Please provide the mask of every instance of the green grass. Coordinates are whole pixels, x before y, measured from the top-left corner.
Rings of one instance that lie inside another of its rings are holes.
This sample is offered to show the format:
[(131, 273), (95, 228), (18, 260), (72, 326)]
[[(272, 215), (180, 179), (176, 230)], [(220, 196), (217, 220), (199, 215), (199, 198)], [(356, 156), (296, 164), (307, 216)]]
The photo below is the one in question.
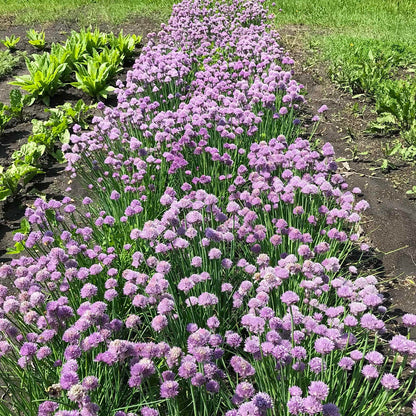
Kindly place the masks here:
[[(342, 33), (364, 38), (371, 38), (388, 39), (399, 43), (408, 42), (414, 43), (416, 38), (416, 0), (329, 0), (312, 2), (308, 0), (276, 0), (276, 6), (272, 8), (276, 15), (276, 20), (279, 25), (286, 24), (304, 24), (316, 27), (336, 29)], [(281, 13), (277, 10), (281, 8)]]
[(49, 0), (46, 7), (44, 0), (0, 0), (0, 16), (6, 16), (12, 19), (15, 24), (24, 24), (28, 25), (59, 20), (65, 20), (76, 21), (80, 26), (97, 25), (101, 23), (120, 24), (130, 19), (135, 16), (150, 16), (157, 20), (166, 20), (170, 14), (174, 0), (122, 0), (118, 1), (110, 0)]
[[(308, 0), (277, 0), (275, 6), (271, 6), (271, 10), (276, 14), (276, 24), (278, 28), (288, 24), (305, 25), (311, 28), (312, 39), (323, 52), (323, 58), (335, 61), (341, 59), (349, 60), (360, 51), (361, 57), (368, 56), (369, 50), (378, 50), (387, 56), (392, 56), (394, 60), (393, 66), (409, 66), (416, 63), (416, 0), (329, 0), (312, 2)], [(268, 5), (273, 3), (268, 0)]]

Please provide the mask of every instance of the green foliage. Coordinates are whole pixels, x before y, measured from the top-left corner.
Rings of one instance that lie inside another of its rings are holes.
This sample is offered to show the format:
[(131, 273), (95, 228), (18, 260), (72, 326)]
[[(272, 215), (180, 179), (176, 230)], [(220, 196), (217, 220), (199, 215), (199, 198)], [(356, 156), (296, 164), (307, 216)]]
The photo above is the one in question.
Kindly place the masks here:
[(6, 170), (0, 165), (0, 201), (3, 201), (9, 197), (16, 194), (20, 186), (29, 183), (32, 178), (38, 174), (45, 173), (37, 167), (18, 161), (10, 165)]
[(4, 104), (0, 102), (0, 134), (1, 134), (9, 121), (14, 117), (21, 119), (22, 117), (22, 113), (24, 106), (32, 102), (32, 98), (26, 95), (22, 95), (19, 90), (12, 90), (10, 93), (10, 102), (11, 102), (10, 106)]
[(382, 83), (376, 97), (376, 109), (379, 114), (375, 123), (371, 124), (370, 130), (374, 132), (386, 134), (389, 133), (399, 133), (405, 143), (397, 142), (393, 148), (388, 144), (386, 144), (385, 150), (390, 156), (395, 154), (404, 160), (412, 162), (416, 160), (416, 82), (413, 78), (408, 80), (389, 80)]
[(73, 36), (80, 42), (85, 42), (86, 50), (90, 56), (92, 55), (94, 50), (101, 49), (105, 47), (108, 43), (108, 36), (105, 32), (101, 32), (97, 27), (93, 32), (91, 26), (87, 29), (81, 29), (79, 33), (75, 32), (71, 32), (71, 36)]
[(9, 95), (10, 99), (10, 105), (9, 109), (12, 116), (19, 119), (22, 119), (22, 115), (24, 107), (32, 105), (34, 101), (34, 97), (26, 94), (22, 94), (20, 90), (16, 89), (11, 90)]
[(414, 129), (416, 130), (416, 80), (412, 79), (407, 80), (389, 80), (382, 83), (376, 97), (376, 109), (381, 117), (388, 117), (388, 123), (395, 129), (408, 131)]
[[(92, 60), (101, 66), (103, 64), (108, 64), (110, 67), (109, 79), (112, 79), (117, 73), (121, 71), (123, 67), (122, 64), (124, 59), (124, 55), (123, 55), (116, 49), (110, 49), (106, 47), (99, 53), (97, 50), (93, 50)], [(90, 59), (89, 57), (85, 60), (87, 64)]]
[(65, 117), (63, 118), (56, 118), (45, 121), (41, 121), (36, 119), (32, 120), (33, 127), (32, 130), (32, 134), (28, 139), (28, 143), (34, 143), (45, 146), (46, 152), (56, 159), (60, 163), (64, 163), (65, 159), (61, 150), (57, 143), (67, 143), (69, 139), (68, 121)]
[(43, 30), (39, 32), (33, 29), (31, 29), (26, 33), (28, 40), (28, 42), (37, 49), (42, 50), (45, 48), (46, 44), (45, 39), (45, 34)]
[(90, 28), (79, 32), (73, 31), (64, 44), (52, 43), (50, 53), (36, 54), (32, 55), (32, 59), (26, 59), (26, 64), (31, 74), (18, 77), (11, 84), (16, 85), (29, 92), (32, 97), (41, 99), (45, 104), (49, 106), (50, 98), (59, 87), (70, 80), (72, 72), (75, 71), (76, 82), (71, 84), (97, 99), (101, 97), (106, 98), (109, 92), (114, 89), (108, 84), (122, 68), (124, 59), (133, 55), (136, 44), (141, 41), (141, 37), (134, 35), (123, 35), (122, 30), (117, 37), (112, 33), (108, 34)]
[[(70, 103), (66, 103), (53, 109), (44, 110), (50, 114), (48, 121), (41, 121), (36, 119), (32, 120), (33, 127), (32, 134), (28, 139), (28, 144), (32, 145), (24, 150), (30, 159), (32, 151), (36, 157), (41, 151), (40, 157), (45, 151), (53, 157), (60, 163), (64, 163), (65, 159), (59, 145), (69, 142), (70, 134), (69, 127), (77, 122), (83, 129), (88, 127), (87, 121), (90, 111), (96, 105), (86, 105), (83, 100), (79, 100), (73, 108)], [(42, 146), (37, 148), (33, 145)]]
[(15, 50), (17, 45), (20, 40), (20, 37), (16, 37), (16, 36), (12, 34), (10, 37), (6, 36), (5, 37), (5, 38), (0, 40), (0, 41), (5, 47), (11, 51), (13, 51)]
[(65, 46), (58, 43), (51, 43), (51, 50), (50, 55), (56, 58), (58, 64), (66, 64), (65, 68), (61, 75), (61, 81), (65, 82), (69, 80), (71, 73), (72, 69), (70, 64), (72, 59), (73, 53), (70, 49), (65, 47)]
[(88, 105), (81, 99), (73, 106), (68, 102), (60, 106), (53, 108), (44, 110), (51, 114), (49, 120), (59, 124), (65, 117), (68, 126), (76, 123), (76, 124), (80, 125), (82, 129), (88, 128), (88, 119), (90, 115), (92, 109), (96, 108), (96, 104)]
[(63, 85), (61, 78), (66, 68), (67, 63), (60, 63), (57, 57), (48, 53), (46, 53), (39, 55), (33, 55), (33, 60), (26, 59), (26, 65), (30, 74), (16, 77), (14, 81), (9, 84), (18, 86), (27, 91), (35, 98), (39, 98), (47, 105), (49, 105), (50, 99), (59, 87)]
[(131, 35), (123, 35), (123, 31), (121, 30), (117, 38), (112, 32), (108, 36), (110, 47), (117, 50), (126, 58), (131, 58), (137, 45), (141, 42), (141, 36)]
[(19, 161), (23, 163), (35, 166), (39, 166), (39, 160), (45, 152), (47, 146), (33, 142), (28, 142), (20, 147), (20, 149), (16, 150), (12, 155), (12, 160)]
[(70, 37), (66, 40), (65, 44), (60, 47), (63, 47), (67, 54), (66, 61), (70, 69), (73, 70), (76, 68), (74, 64), (84, 61), (85, 57), (87, 54), (87, 44), (86, 40), (79, 37), (77, 32), (73, 31)]
[(0, 134), (2, 133), (5, 127), (12, 117), (10, 114), (9, 107), (0, 102)]
[(416, 195), (416, 186), (413, 186), (412, 189), (411, 189), (407, 191), (406, 190), (406, 194), (412, 196)]
[(107, 98), (109, 92), (113, 91), (114, 87), (110, 86), (111, 77), (114, 72), (114, 67), (111, 63), (105, 62), (101, 63), (101, 64), (92, 58), (88, 58), (86, 66), (84, 65), (77, 64), (77, 71), (75, 74), (77, 81), (70, 84), (85, 92), (94, 98), (98, 100), (100, 97)]
[(366, 50), (366, 55), (363, 56), (363, 49), (357, 46), (348, 57), (343, 56), (334, 61), (330, 68), (329, 72), (332, 80), (344, 89), (354, 94), (359, 94), (363, 93), (367, 94), (374, 95), (382, 82), (388, 78), (393, 68), (394, 58), (385, 54), (381, 51), (374, 52), (370, 49)]
[(9, 50), (5, 50), (7, 51), (0, 51), (0, 78), (4, 77), (6, 75), (10, 74), (16, 66), (20, 63), (21, 59), (21, 57), (25, 55), (24, 53), (16, 55), (11, 54)]

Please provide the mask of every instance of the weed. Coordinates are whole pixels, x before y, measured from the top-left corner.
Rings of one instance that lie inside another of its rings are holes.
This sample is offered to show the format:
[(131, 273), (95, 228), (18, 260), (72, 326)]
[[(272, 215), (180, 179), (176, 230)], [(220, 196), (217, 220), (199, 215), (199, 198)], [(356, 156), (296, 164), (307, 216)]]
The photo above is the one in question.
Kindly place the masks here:
[(12, 73), (13, 69), (20, 63), (21, 59), (24, 54), (17, 54), (15, 55), (11, 54), (9, 50), (5, 50), (7, 51), (0, 51), (0, 78), (1, 78), (11, 73)]

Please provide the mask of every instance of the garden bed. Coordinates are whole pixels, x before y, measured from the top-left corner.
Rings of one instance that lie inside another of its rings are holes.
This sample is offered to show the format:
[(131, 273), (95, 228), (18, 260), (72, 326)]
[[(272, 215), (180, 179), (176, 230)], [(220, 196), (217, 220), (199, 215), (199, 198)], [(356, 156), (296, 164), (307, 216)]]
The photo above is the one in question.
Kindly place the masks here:
[[(58, 163), (51, 157), (46, 156), (42, 164), (45, 171), (44, 175), (37, 175), (19, 194), (0, 203), (0, 260), (5, 261), (11, 258), (9, 254), (6, 254), (7, 249), (13, 248), (13, 231), (18, 230), (26, 208), (31, 205), (36, 198), (43, 194), (46, 198), (60, 198), (70, 183), (70, 179), (64, 171), (64, 165)], [(24, 108), (23, 120), (12, 120), (0, 136), (0, 166), (10, 166), (12, 153), (26, 143), (29, 136), (32, 132), (31, 119), (46, 120), (48, 116), (46, 109), (67, 103), (74, 105), (81, 99), (88, 104), (94, 103), (88, 95), (72, 86), (67, 86), (60, 89), (52, 99), (49, 107), (40, 102), (36, 102), (29, 107)], [(147, 34), (158, 29), (159, 24), (151, 18), (140, 17), (126, 22), (121, 26), (106, 24), (101, 24), (100, 30), (107, 33), (111, 32), (118, 33), (121, 29), (125, 34), (138, 32), (145, 39)], [(64, 42), (71, 31), (80, 29), (72, 22), (67, 21), (55, 22), (35, 26), (40, 30), (44, 30), (47, 43), (46, 51), (50, 50), (48, 46), (55, 42)], [(29, 55), (37, 52), (35, 48), (25, 41), (27, 31), (34, 26), (20, 25), (15, 25), (4, 23), (0, 25), (0, 39), (12, 35), (22, 38), (17, 47), (17, 54), (25, 53)], [(17, 87), (8, 84), (14, 77), (28, 73), (22, 57), (20, 63), (9, 75), (0, 78), (0, 102), (9, 104), (9, 93)], [(72, 183), (74, 197), (81, 197), (85, 192), (76, 183)], [(133, 61), (133, 59), (119, 75), (118, 78), (123, 80)], [(114, 94), (106, 102), (114, 101)]]
[(388, 312), (378, 279), (368, 268), (368, 245), (359, 225), (369, 205), (362, 197), (363, 190), (347, 182), (347, 164), (339, 171), (334, 148), (330, 143), (317, 143), (314, 135), (329, 108), (324, 104), (312, 111), (305, 105), (304, 86), (295, 80), (294, 61), (281, 46), (262, 1), (185, 0), (174, 7), (171, 19), (149, 41), (123, 82), (117, 82), (117, 101), (111, 107), (101, 103), (89, 129), (75, 124), (69, 141), (62, 146), (71, 180), (77, 180), (86, 197), (65, 190), (63, 199), (37, 200), (25, 213), (28, 229), (15, 234), (15, 241), (25, 247), (25, 254), (0, 267), (1, 338), (0, 359), (4, 388), (11, 401), (0, 403), (2, 413), (26, 416), (157, 416), (251, 416), (293, 415), (352, 416), (408, 415), (415, 392), (414, 376), (416, 345), (409, 333), (416, 325), (416, 315), (405, 314), (401, 320), (403, 334), (390, 332)]

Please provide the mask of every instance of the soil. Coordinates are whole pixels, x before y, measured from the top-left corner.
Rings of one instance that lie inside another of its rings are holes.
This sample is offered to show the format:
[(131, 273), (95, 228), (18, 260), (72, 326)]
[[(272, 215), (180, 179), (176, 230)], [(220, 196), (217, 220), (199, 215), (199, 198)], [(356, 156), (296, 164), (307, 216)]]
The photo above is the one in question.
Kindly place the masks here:
[(339, 160), (339, 167), (351, 187), (358, 187), (362, 190), (363, 196), (370, 204), (370, 209), (366, 212), (362, 225), (365, 235), (372, 247), (374, 253), (381, 262), (379, 266), (378, 275), (387, 283), (389, 303), (399, 314), (405, 312), (416, 313), (416, 202), (406, 195), (406, 191), (416, 184), (416, 167), (399, 160), (395, 161), (395, 169), (385, 172), (380, 169), (381, 160), (385, 157), (381, 148), (393, 137), (376, 137), (365, 132), (369, 123), (375, 120), (374, 105), (369, 99), (362, 97), (353, 99), (350, 94), (340, 91), (331, 81), (328, 76), (328, 66), (316, 58), (320, 51), (308, 49), (303, 42), (311, 32), (309, 28), (302, 26), (287, 26), (279, 30), (281, 42), (295, 62), (294, 78), (305, 86), (308, 111), (314, 115), (323, 104), (327, 105), (329, 109), (321, 119), (317, 134), (321, 143), (330, 142), (334, 147), (336, 156)]
[[(13, 232), (19, 228), (21, 219), (23, 218), (26, 207), (31, 205), (38, 196), (61, 199), (64, 191), (68, 187), (69, 179), (64, 169), (64, 165), (58, 164), (51, 158), (45, 157), (42, 164), (45, 174), (36, 176), (31, 182), (14, 197), (0, 203), (0, 262), (11, 260), (11, 255), (6, 253), (6, 249), (13, 246)], [(41, 103), (36, 103), (24, 110), (23, 119), (19, 121), (13, 119), (0, 137), (0, 166), (7, 167), (11, 162), (11, 154), (23, 144), (27, 142), (28, 137), (32, 131), (31, 120), (35, 118), (42, 120), (47, 119), (46, 106)], [(22, 37), (16, 50), (25, 51), (28, 55), (39, 52), (26, 41), (26, 32), (31, 28), (38, 30), (44, 30), (47, 43), (46, 52), (50, 43), (64, 41), (73, 29), (79, 32), (80, 28), (75, 21), (64, 21), (32, 26), (16, 25), (6, 19), (0, 25), (0, 39), (12, 34)], [(125, 34), (136, 34), (142, 36), (145, 44), (147, 34), (159, 30), (160, 23), (150, 18), (136, 17), (120, 26), (102, 25), (98, 28), (107, 33), (112, 31), (117, 34), (122, 28)], [(58, 91), (51, 101), (50, 106), (52, 107), (69, 102), (74, 105), (81, 97), (87, 104), (91, 103), (91, 98), (78, 89), (70, 86), (66, 86)], [(15, 76), (27, 73), (23, 58), (21, 64), (13, 70), (13, 74), (0, 79), (0, 101), (9, 105), (9, 92), (16, 87), (9, 84)], [(72, 197), (82, 197), (83, 189), (76, 183), (71, 183)], [(117, 78), (123, 80), (134, 61), (133, 58)], [(115, 97), (110, 95), (108, 99), (109, 104), (115, 101)], [(140, 52), (139, 47), (136, 51), (136, 57)]]

